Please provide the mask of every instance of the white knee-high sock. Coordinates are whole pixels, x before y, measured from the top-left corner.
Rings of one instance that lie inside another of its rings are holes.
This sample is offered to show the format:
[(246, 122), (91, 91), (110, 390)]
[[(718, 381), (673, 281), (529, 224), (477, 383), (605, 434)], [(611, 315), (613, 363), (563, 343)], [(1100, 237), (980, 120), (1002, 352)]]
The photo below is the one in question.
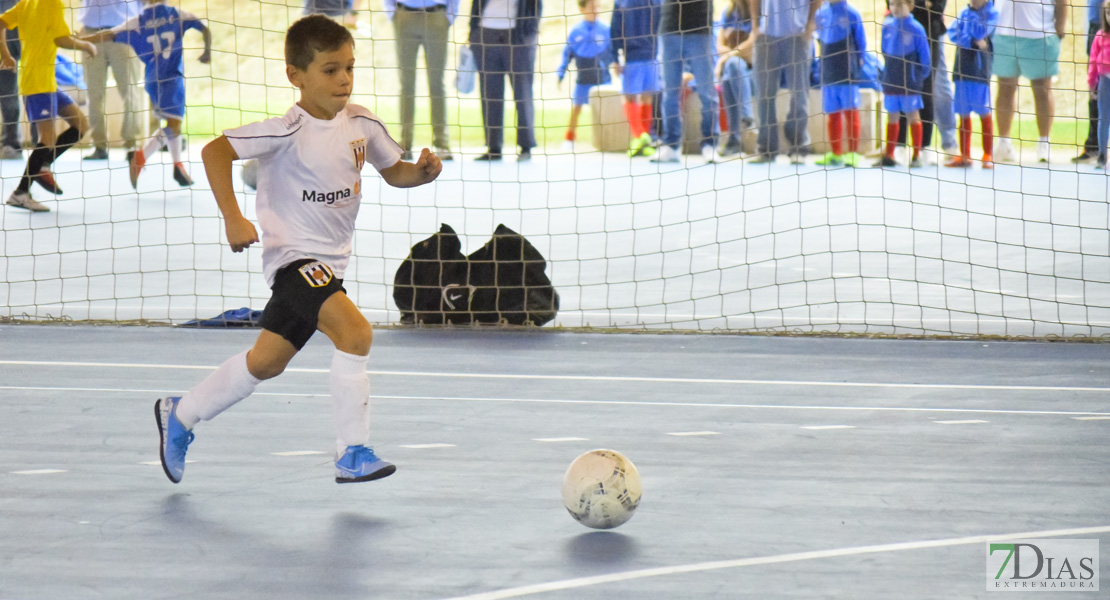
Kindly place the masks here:
[(148, 159), (155, 155), (166, 144), (167, 140), (166, 132), (168, 128), (164, 128), (157, 131), (144, 147), (142, 151), (145, 158)]
[(369, 356), (360, 356), (335, 350), (330, 371), (330, 391), (333, 399), (337, 439), (337, 448), (341, 456), (347, 446), (365, 445), (369, 440), (370, 412), (369, 407), (369, 380), (366, 368)]
[(248, 370), (246, 360), (247, 350), (228, 359), (215, 371), (186, 393), (179, 402), (176, 412), (177, 417), (188, 430), (201, 420), (210, 420), (233, 405), (249, 396), (261, 381), (253, 376)]
[(175, 134), (168, 126), (162, 130), (165, 132), (172, 160), (175, 164), (182, 162), (182, 140), (180, 134)]

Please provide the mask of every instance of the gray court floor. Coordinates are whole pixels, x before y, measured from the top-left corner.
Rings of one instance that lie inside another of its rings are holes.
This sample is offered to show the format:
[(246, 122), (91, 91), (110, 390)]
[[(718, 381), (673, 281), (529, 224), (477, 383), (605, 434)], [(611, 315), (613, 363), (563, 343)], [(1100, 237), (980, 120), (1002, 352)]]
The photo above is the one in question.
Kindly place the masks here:
[[(326, 372), (332, 352), (320, 335), (295, 359), (289, 372), (260, 386), (256, 395), (198, 429), (183, 483), (173, 486), (160, 471), (152, 405), (158, 396), (187, 389), (227, 357), (250, 345), (255, 332), (129, 327), (1, 326), (0, 331), (0, 598), (442, 599), (451, 598), (986, 598), (985, 545), (989, 539), (1064, 537), (1101, 540), (1102, 597), (1110, 585), (1110, 446), (1110, 345), (751, 337), (703, 335), (616, 335), (543, 332), (380, 330), (371, 355), (375, 449), (400, 467), (393, 477), (366, 484), (337, 486), (328, 455), (333, 438)], [(597, 447), (618, 449), (636, 463), (644, 480), (644, 499), (632, 520), (616, 530), (598, 533), (573, 522), (560, 503), (562, 471), (578, 453)]]

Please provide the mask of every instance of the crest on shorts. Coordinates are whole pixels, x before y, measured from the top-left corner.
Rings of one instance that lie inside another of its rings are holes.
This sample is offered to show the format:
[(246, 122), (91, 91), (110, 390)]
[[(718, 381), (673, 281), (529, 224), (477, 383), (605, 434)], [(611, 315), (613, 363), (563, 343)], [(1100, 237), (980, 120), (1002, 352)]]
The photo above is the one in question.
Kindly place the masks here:
[(312, 288), (327, 286), (334, 276), (330, 268), (320, 261), (315, 261), (301, 266), (298, 270)]
[(365, 164), (366, 146), (366, 138), (362, 138), (349, 143), (354, 157), (356, 167), (360, 172)]

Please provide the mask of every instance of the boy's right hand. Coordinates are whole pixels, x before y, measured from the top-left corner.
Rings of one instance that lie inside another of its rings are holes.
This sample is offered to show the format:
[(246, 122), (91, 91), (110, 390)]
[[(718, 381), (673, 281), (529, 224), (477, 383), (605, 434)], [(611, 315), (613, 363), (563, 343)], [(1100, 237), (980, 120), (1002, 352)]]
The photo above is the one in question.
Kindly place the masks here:
[(233, 252), (241, 252), (251, 245), (259, 241), (257, 232), (253, 224), (243, 216), (239, 218), (227, 221), (225, 225), (225, 231), (230, 245)]
[(0, 60), (0, 70), (11, 70), (17, 68), (17, 63), (13, 56), (9, 55), (4, 55)]

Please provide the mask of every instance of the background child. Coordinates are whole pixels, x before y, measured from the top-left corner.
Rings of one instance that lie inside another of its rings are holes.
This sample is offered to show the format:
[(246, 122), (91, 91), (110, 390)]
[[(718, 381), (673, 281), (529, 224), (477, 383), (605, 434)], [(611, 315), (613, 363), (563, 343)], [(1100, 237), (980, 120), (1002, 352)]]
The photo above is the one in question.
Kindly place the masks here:
[[(631, 131), (631, 139), (628, 156), (652, 156), (655, 152), (650, 134), (653, 117), (653, 100), (660, 90), (660, 73), (657, 61), (657, 36), (662, 0), (616, 0), (610, 28), (612, 43), (612, 58), (622, 79), (622, 91), (625, 96), (625, 112)], [(623, 53), (623, 67), (619, 61)]]
[(609, 26), (597, 21), (597, 0), (578, 0), (578, 5), (583, 16), (583, 21), (573, 28), (569, 34), (558, 71), (558, 80), (561, 85), (571, 60), (576, 63), (577, 75), (570, 118), (565, 140), (569, 149), (573, 149), (578, 121), (582, 108), (588, 103), (590, 90), (597, 85), (609, 83), (610, 79), (608, 66), (611, 62), (609, 51), (611, 42)]
[(1088, 70), (1088, 83), (1093, 97), (1097, 98), (1098, 108), (1098, 142), (1099, 146), (1096, 164), (1096, 168), (1105, 170), (1107, 163), (1107, 152), (1110, 139), (1110, 1), (1104, 1), (1100, 10), (1100, 28), (1092, 44)]
[(198, 17), (165, 4), (163, 0), (145, 0), (147, 7), (136, 17), (115, 28), (89, 36), (87, 40), (97, 43), (112, 40), (130, 45), (145, 64), (146, 89), (157, 117), (166, 121), (166, 127), (158, 130), (148, 143), (129, 157), (131, 185), (136, 188), (139, 175), (145, 165), (146, 159), (168, 144), (174, 165), (173, 177), (182, 186), (189, 186), (193, 183), (182, 162), (181, 128), (185, 112), (185, 83), (183, 60), (183, 34), (189, 29), (195, 29), (202, 33), (204, 40), (204, 50), (198, 61), (207, 64), (210, 60), (211, 36), (209, 30)]
[(888, 167), (897, 165), (893, 156), (899, 133), (899, 119), (903, 113), (908, 118), (913, 146), (911, 167), (921, 167), (920, 153), (922, 145), (922, 126), (919, 112), (923, 105), (921, 93), (925, 81), (930, 75), (931, 58), (928, 40), (923, 27), (911, 15), (912, 3), (908, 0), (891, 0), (890, 5), (891, 14), (884, 21), (881, 34), (881, 48), (885, 63), (882, 79), (884, 98), (884, 106), (888, 113), (887, 142), (885, 152), (876, 166)]
[(742, 131), (753, 126), (752, 85), (750, 69), (754, 42), (750, 37), (752, 22), (748, 0), (732, 0), (721, 16), (720, 33), (717, 43), (719, 56), (715, 69), (715, 75), (720, 84), (728, 128), (721, 150), (721, 156), (733, 156), (742, 153)]
[(947, 163), (946, 167), (967, 167), (971, 165), (970, 152), (972, 126), (970, 114), (974, 112), (980, 116), (982, 133), (983, 159), (983, 168), (993, 168), (993, 121), (991, 109), (990, 87), (992, 55), (990, 41), (998, 21), (999, 13), (990, 0), (970, 0), (969, 6), (963, 10), (948, 31), (949, 39), (958, 47), (952, 73), (955, 86), (954, 109), (960, 120), (959, 156)]
[(361, 167), (369, 161), (390, 186), (412, 187), (433, 181), (443, 169), (439, 159), (425, 148), (416, 164), (399, 161), (403, 149), (391, 139), (380, 119), (363, 107), (347, 103), (353, 88), (354, 40), (347, 29), (323, 15), (313, 15), (298, 20), (288, 29), (285, 46), (286, 72), (291, 83), (300, 90), (300, 100), (283, 116), (229, 130), (204, 148), (202, 155), (213, 194), (225, 220), (226, 239), (236, 253), (259, 241), (255, 226), (242, 215), (233, 189), (232, 161), (242, 158), (259, 158), (257, 212), (263, 235), (262, 266), (273, 293), (260, 322), (262, 329), (252, 349), (232, 357), (185, 395), (157, 400), (154, 410), (161, 440), (160, 453), (165, 473), (174, 484), (183, 478), (186, 450), (195, 437), (191, 429), (201, 420), (209, 420), (251, 394), (260, 381), (277, 376), (318, 329), (335, 343), (330, 376), (337, 434), (336, 482), (349, 483), (382, 478), (394, 472), (395, 466), (377, 457), (369, 446), (369, 384), (366, 368), (372, 337), (371, 326), (345, 293), (342, 280), (350, 256), (356, 217), (361, 203)]
[[(81, 50), (95, 57), (96, 49), (91, 43), (75, 38), (66, 24), (62, 0), (22, 0), (0, 17), (0, 69), (13, 69), (17, 65), (7, 46), (7, 31), (19, 28), (22, 45), (22, 52), (19, 63), (18, 84), (28, 119), (38, 131), (39, 144), (29, 157), (21, 180), (7, 201), (8, 205), (38, 212), (49, 211), (47, 207), (31, 197), (30, 186), (33, 181), (54, 194), (62, 193), (49, 170), (54, 161), (84, 136), (89, 127), (86, 117), (65, 93), (58, 91), (55, 73), (55, 65), (58, 48)], [(56, 134), (55, 121), (60, 117), (69, 127), (60, 134)]]
[[(860, 13), (844, 0), (829, 0), (818, 9), (815, 18), (821, 51), (820, 66), (823, 106), (827, 119), (827, 127), (832, 150), (816, 163), (820, 165), (833, 166), (858, 166), (861, 157), (858, 153), (860, 131), (859, 110), (861, 99), (859, 86), (862, 55), (866, 50), (866, 38)], [(843, 123), (846, 119), (848, 128), (848, 154), (843, 153)]]

